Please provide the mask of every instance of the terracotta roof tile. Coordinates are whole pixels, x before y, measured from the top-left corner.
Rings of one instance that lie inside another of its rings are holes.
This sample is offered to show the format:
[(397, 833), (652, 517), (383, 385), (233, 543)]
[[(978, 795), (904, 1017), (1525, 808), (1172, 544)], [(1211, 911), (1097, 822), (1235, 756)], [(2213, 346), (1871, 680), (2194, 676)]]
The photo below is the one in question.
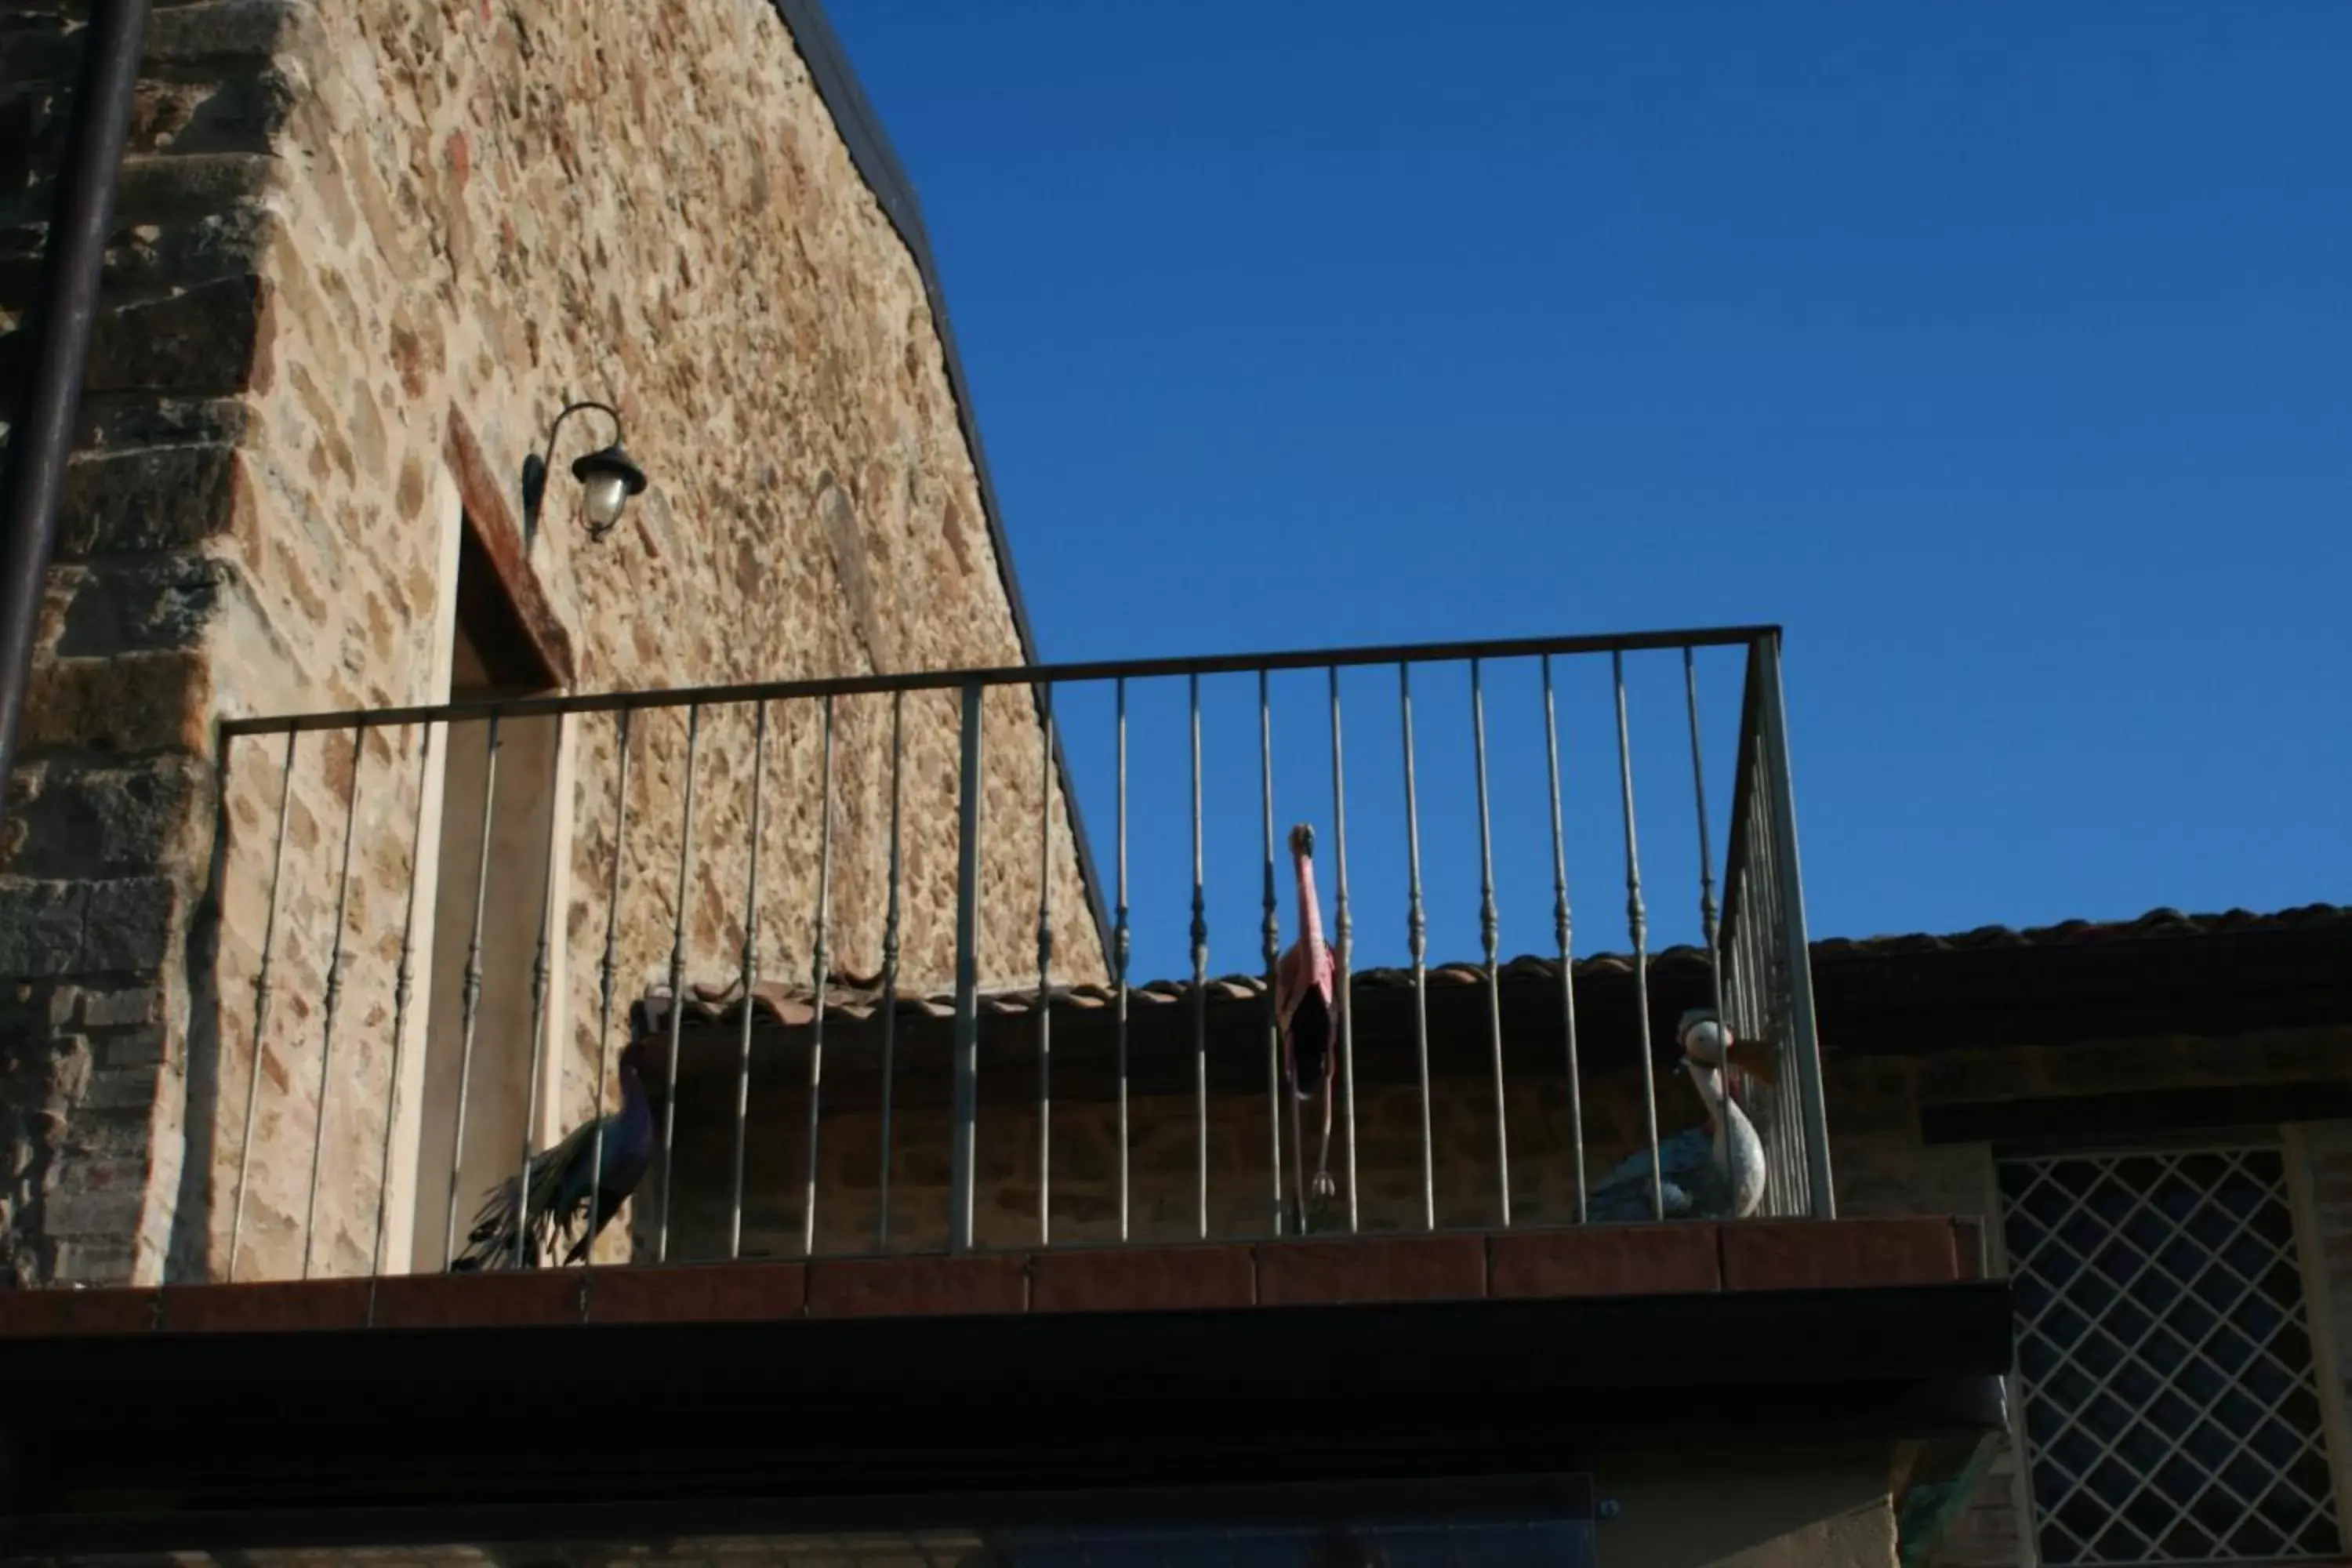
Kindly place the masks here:
[[(2040, 928), (1989, 926), (1954, 934), (1906, 933), (1818, 941), (1811, 949), (1817, 963), (1945, 952), (2180, 940), (2352, 925), (2352, 908), (2316, 903), (2268, 914), (2237, 910), (2200, 916), (2162, 907), (2128, 921), (2072, 920)], [(814, 1019), (814, 991), (764, 981), (753, 987), (754, 1004), (765, 1022), (796, 1027)], [(863, 1020), (878, 1015), (883, 991), (877, 981), (843, 975), (826, 990), (827, 1012)], [(740, 987), (730, 984), (689, 987), (688, 1019), (717, 1025), (740, 1019)], [(1189, 982), (1160, 980), (1129, 987), (1130, 1015), (1189, 1005), (1192, 989)], [(1048, 1005), (1055, 1012), (1092, 1012), (1113, 1005), (1117, 991), (1107, 984), (1052, 986)], [(1210, 979), (1205, 986), (1211, 1005), (1255, 1004), (1265, 994), (1262, 975), (1238, 973)], [(1014, 1016), (1034, 1014), (1039, 998), (1034, 987), (987, 994), (979, 1002), (985, 1016)], [(1685, 944), (1651, 954), (1648, 967), (1654, 976), (1704, 969), (1704, 950)], [(899, 994), (897, 1012), (900, 1018), (946, 1018), (954, 1016), (952, 994)], [(1410, 988), (1412, 972), (1404, 967), (1375, 967), (1355, 973), (1357, 994)], [(1504, 979), (1522, 983), (1557, 978), (1559, 961), (1526, 953), (1500, 966)], [(1483, 970), (1474, 963), (1446, 963), (1428, 968), (1425, 980), (1432, 990), (1482, 984)], [(667, 1027), (667, 989), (650, 993), (633, 1008), (633, 1026), (640, 1035)], [(1603, 952), (1572, 962), (1577, 977), (1631, 973), (1631, 955)]]

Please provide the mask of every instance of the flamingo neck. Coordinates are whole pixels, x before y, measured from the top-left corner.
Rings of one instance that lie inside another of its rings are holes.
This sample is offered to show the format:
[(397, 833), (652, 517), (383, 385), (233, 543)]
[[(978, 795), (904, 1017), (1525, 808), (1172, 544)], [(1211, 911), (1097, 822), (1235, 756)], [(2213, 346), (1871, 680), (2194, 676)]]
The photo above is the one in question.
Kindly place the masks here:
[(1306, 854), (1294, 854), (1294, 870), (1297, 883), (1302, 939), (1311, 953), (1324, 945), (1324, 934), (1316, 887), (1312, 857)]

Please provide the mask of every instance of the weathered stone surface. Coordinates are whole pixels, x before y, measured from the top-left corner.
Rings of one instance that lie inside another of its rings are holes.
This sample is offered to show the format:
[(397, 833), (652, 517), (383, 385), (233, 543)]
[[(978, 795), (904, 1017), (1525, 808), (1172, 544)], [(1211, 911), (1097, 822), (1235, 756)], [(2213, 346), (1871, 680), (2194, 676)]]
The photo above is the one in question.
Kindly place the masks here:
[(58, 553), (65, 559), (110, 552), (176, 549), (194, 544), (232, 526), (244, 498), (243, 460), (233, 447), (194, 444), (78, 458), (68, 464), (59, 511)]
[(166, 755), (113, 766), (58, 759), (42, 767), (14, 817), (21, 831), (0, 854), (0, 870), (34, 878), (121, 876), (149, 869), (163, 862), (184, 859), (195, 849), (201, 826), (195, 819), (205, 787), (202, 765), (190, 757)]
[(110, 1067), (91, 1074), (80, 1102), (87, 1109), (100, 1110), (139, 1110), (152, 1103), (160, 1079), (161, 1068), (153, 1064), (126, 1067)]
[(144, 986), (110, 992), (92, 992), (79, 996), (79, 1020), (86, 1029), (152, 1025), (160, 1016), (161, 994), (157, 988)]
[(223, 211), (185, 215), (168, 220), (123, 224), (110, 238), (103, 276), (110, 297), (130, 300), (259, 270), (277, 226), (276, 217), (265, 205), (246, 202)]
[(58, 975), (72, 973), (80, 952), (89, 891), (87, 884), (37, 880), (9, 876), (0, 879), (0, 977)]
[(181, 650), (121, 655), (110, 658), (57, 659), (36, 668), (28, 687), (18, 744), (28, 753), (47, 747), (73, 747), (131, 752), (170, 751), (200, 753), (207, 749), (212, 667), (197, 652)]
[(95, 1040), (103, 1064), (110, 1069), (162, 1063), (167, 1055), (168, 1044), (161, 1025), (150, 1024), (136, 1028), (104, 1034)]
[(138, 1225), (143, 1195), (141, 1186), (106, 1190), (74, 1187), (50, 1194), (46, 1205), (45, 1219), (50, 1234), (62, 1237), (91, 1237), (109, 1238), (131, 1234)]
[(225, 561), (190, 552), (102, 558), (93, 563), (71, 601), (56, 648), (58, 657), (102, 657), (111, 654), (196, 647), (218, 607), (220, 597), (234, 578), (234, 569)]
[(78, 41), (62, 25), (62, 19), (28, 14), (17, 25), (0, 30), (0, 81), (14, 82), (71, 80), (79, 57)]
[(88, 883), (87, 920), (78, 968), (86, 973), (145, 971), (162, 963), (168, 950), (177, 905), (177, 893), (170, 880), (162, 877), (139, 877)]
[(160, 398), (143, 392), (103, 395), (84, 391), (76, 437), (78, 449), (87, 452), (174, 446), (234, 446), (246, 438), (252, 426), (250, 407), (239, 398)]
[(266, 67), (304, 18), (309, 8), (288, 0), (206, 0), (203, 3), (165, 7), (155, 12), (143, 40), (142, 65), (149, 72), (159, 67), (247, 68), (247, 71)]
[(262, 279), (247, 275), (205, 283), (169, 297), (104, 313), (93, 323), (85, 374), (86, 389), (99, 394), (133, 388), (163, 394), (223, 395), (246, 389), (262, 371), (262, 330), (269, 290)]
[(277, 159), (269, 155), (238, 153), (128, 155), (122, 163), (117, 191), (115, 216), (117, 223), (159, 224), (218, 213), (266, 193), (278, 172)]
[(53, 83), (34, 83), (0, 93), (0, 201), (9, 198), (48, 177), (61, 151), (64, 123), (62, 90)]
[(211, 153), (265, 153), (294, 105), (299, 85), (281, 71), (264, 70), (226, 80), (142, 79), (135, 92), (127, 145), (131, 153), (168, 152), (183, 155)]

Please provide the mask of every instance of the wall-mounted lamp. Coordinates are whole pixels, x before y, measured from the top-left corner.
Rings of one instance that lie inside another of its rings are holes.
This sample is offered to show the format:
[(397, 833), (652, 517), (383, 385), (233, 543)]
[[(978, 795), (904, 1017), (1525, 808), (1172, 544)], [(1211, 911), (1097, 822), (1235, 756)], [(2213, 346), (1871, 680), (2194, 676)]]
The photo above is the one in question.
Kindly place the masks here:
[(522, 475), (525, 541), (535, 538), (556, 437), (564, 420), (580, 410), (594, 409), (604, 413), (615, 422), (614, 440), (611, 445), (581, 457), (571, 465), (573, 475), (582, 484), (587, 529), (592, 541), (601, 541), (618, 522), (628, 499), (646, 489), (647, 479), (620, 444), (622, 418), (616, 410), (601, 402), (585, 401), (570, 404), (556, 417), (548, 433), (545, 456), (535, 452), (525, 458)]

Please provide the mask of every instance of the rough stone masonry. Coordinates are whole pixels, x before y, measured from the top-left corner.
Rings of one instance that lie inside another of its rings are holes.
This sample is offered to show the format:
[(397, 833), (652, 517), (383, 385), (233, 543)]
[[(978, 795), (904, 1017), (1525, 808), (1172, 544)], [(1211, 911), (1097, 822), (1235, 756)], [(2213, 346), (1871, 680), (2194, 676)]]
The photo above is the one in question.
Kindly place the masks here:
[[(415, 729), (282, 740), (220, 742), (223, 719), (434, 701), (446, 696), (459, 519), (507, 557), (572, 689), (596, 691), (1019, 663), (1024, 656), (920, 270), (857, 170), (785, 26), (767, 0), (676, 0), (630, 8), (479, 0), (158, 0), (152, 18), (22, 746), (0, 840), (0, 1262), (18, 1283), (216, 1278), (226, 1264), (233, 1186), (247, 1174), (240, 1278), (277, 1277), (370, 1267), (388, 1130), (397, 968), (421, 797), (442, 795)], [(991, 694), (983, 973), (1011, 978), (1034, 966), (1040, 788), (1053, 795), (1056, 969), (1097, 979), (1103, 966), (1062, 798), (1041, 765), (1029, 694)], [(570, 1023), (554, 1121), (583, 1118), (598, 1092), (597, 976), (614, 851), (614, 725), (577, 721), (555, 773), (506, 784), (570, 802), (553, 1005)], [(0, 16), (0, 328), (16, 329), (37, 270), (79, 26), (68, 0), (20, 0)], [(880, 962), (890, 701), (845, 700), (836, 716), (830, 949), (835, 967), (870, 974)], [(743, 711), (712, 710), (698, 739), (694, 865), (685, 890), (691, 979), (726, 981), (740, 960), (751, 724)], [(942, 981), (951, 960), (957, 745), (951, 699), (906, 702), (905, 965), (920, 984)], [(790, 703), (772, 715), (760, 939), (764, 974), (806, 977), (815, 908), (818, 712)], [(624, 988), (665, 970), (673, 930), (684, 721), (668, 713), (635, 724), (617, 937)], [(520, 532), (517, 475), (559, 408), (579, 397), (615, 404), (654, 485), (601, 544), (580, 528), (568, 461), (610, 437), (592, 416), (568, 426), (541, 526)], [(320, 1062), (330, 960), (341, 952), (334, 1061)], [(268, 932), (272, 1003), (257, 1056), (255, 982)], [(320, 1202), (309, 1203), (311, 1147), (324, 1116)], [(242, 1117), (259, 1071), (249, 1162)]]

